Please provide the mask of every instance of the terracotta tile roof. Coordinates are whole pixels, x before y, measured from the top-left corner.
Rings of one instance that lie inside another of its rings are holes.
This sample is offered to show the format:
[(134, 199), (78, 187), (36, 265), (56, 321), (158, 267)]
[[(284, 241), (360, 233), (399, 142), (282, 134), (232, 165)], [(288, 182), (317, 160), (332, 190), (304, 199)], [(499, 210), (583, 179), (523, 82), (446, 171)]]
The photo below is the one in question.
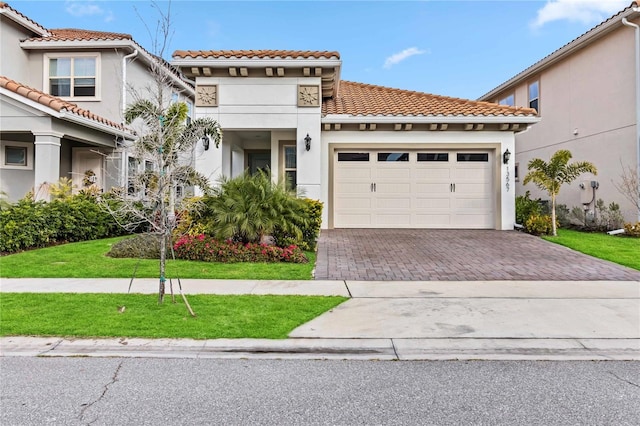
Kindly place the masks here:
[(49, 29), (51, 36), (45, 37), (35, 37), (28, 40), (30, 41), (81, 41), (104, 40), (133, 40), (130, 34), (95, 31), (68, 28), (64, 29)]
[(369, 116), (380, 115), (393, 116), (537, 116), (534, 109), (519, 107), (512, 107), (485, 102), (462, 99), (372, 85), (345, 81), (340, 81), (339, 85), (338, 96), (323, 101), (322, 108), (323, 115), (332, 114), (339, 114)]
[(173, 58), (234, 58), (238, 59), (245, 58), (274, 59), (294, 58), (317, 59), (325, 58), (326, 59), (340, 59), (340, 52), (332, 51), (306, 51), (284, 50), (212, 50), (208, 51), (196, 50), (178, 50), (173, 53)]
[(41, 29), (43, 33), (47, 33), (47, 29), (38, 23), (34, 21), (25, 15), (21, 13), (15, 9), (11, 7), (8, 3), (0, 1), (0, 9), (7, 9), (14, 13), (14, 14), (18, 15), (31, 23)]
[(75, 104), (32, 88), (10, 79), (4, 76), (0, 76), (0, 86), (25, 98), (29, 99), (54, 110), (58, 112), (66, 111), (74, 114), (120, 130), (126, 130), (124, 126), (97, 115), (88, 110), (83, 109)]

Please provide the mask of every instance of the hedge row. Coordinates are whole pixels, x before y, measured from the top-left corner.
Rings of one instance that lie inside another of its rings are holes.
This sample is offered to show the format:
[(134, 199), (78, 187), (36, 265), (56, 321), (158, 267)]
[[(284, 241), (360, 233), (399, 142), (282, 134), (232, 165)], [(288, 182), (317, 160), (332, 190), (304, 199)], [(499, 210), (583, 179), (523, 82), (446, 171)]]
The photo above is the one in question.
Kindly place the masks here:
[(72, 242), (90, 240), (120, 235), (125, 233), (108, 212), (102, 209), (93, 196), (80, 194), (68, 198), (46, 202), (41, 201), (37, 202), (27, 198), (0, 210), (0, 252), (11, 253), (32, 248), (44, 247), (59, 242)]

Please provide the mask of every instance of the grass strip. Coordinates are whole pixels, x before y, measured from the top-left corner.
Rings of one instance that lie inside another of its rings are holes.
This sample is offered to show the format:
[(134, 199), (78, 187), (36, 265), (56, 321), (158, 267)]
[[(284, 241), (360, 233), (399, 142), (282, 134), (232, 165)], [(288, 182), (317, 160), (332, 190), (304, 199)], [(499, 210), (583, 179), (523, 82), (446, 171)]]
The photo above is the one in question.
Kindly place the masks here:
[(601, 233), (590, 233), (564, 229), (558, 229), (558, 237), (546, 236), (542, 236), (546, 240), (561, 245), (565, 246), (588, 255), (613, 262), (638, 270), (640, 270), (640, 239), (636, 238), (620, 236), (613, 236)]
[[(185, 338), (202, 339), (231, 338), (253, 338), (284, 339), (296, 327), (333, 308), (347, 299), (343, 297), (304, 296), (212, 295), (189, 295), (188, 300), (198, 317), (191, 317), (181, 299), (174, 304), (168, 297), (162, 305), (157, 303), (157, 295), (125, 294), (23, 293), (1, 293), (0, 298), (0, 336), (22, 335), (29, 336), (93, 337)], [(118, 312), (121, 306), (125, 307), (124, 312)]]
[[(130, 278), (136, 266), (140, 261), (136, 276), (140, 278), (154, 278), (159, 276), (159, 261), (147, 259), (118, 259), (107, 257), (106, 254), (114, 243), (126, 237), (113, 238), (66, 244), (0, 257), (0, 277), (13, 278)], [(315, 253), (305, 252), (310, 262), (305, 264), (287, 263), (217, 263), (181, 260), (167, 260), (166, 277), (213, 279), (297, 280), (312, 280), (312, 271), (315, 264)]]

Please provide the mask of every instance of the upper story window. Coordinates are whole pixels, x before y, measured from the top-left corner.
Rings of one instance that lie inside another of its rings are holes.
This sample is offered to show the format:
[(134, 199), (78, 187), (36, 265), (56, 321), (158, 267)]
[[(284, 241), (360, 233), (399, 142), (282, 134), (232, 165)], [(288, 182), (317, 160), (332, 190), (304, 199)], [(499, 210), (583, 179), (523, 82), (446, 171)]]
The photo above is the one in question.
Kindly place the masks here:
[(63, 54), (59, 55), (47, 54), (45, 57), (45, 70), (47, 82), (48, 93), (54, 96), (73, 98), (98, 98), (98, 84), (99, 54)]
[(502, 105), (513, 106), (515, 105), (515, 98), (514, 94), (511, 94), (503, 98), (498, 101), (498, 104)]
[(534, 109), (539, 112), (539, 81), (535, 81), (531, 83), (530, 83), (528, 87), (529, 101), (529, 107)]

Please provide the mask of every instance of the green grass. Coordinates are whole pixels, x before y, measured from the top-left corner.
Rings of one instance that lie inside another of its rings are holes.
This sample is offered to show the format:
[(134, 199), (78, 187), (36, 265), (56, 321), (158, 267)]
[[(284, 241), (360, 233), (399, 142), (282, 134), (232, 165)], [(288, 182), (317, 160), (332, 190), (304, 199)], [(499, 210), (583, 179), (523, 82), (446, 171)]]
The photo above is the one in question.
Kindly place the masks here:
[[(2, 293), (0, 297), (0, 335), (52, 336), (75, 337), (122, 337), (210, 339), (221, 338), (255, 338), (284, 339), (293, 329), (345, 301), (343, 297), (297, 296), (267, 296), (245, 295), (240, 296), (194, 295), (188, 296), (189, 302), (198, 317), (191, 317), (182, 301), (174, 305), (168, 297), (162, 305), (157, 304), (157, 295), (122, 294)], [(119, 306), (126, 306), (123, 314), (118, 311)]]
[[(13, 278), (130, 278), (139, 262), (136, 278), (153, 278), (159, 275), (159, 260), (116, 259), (105, 256), (112, 244), (125, 237), (114, 238), (67, 244), (24, 252), (7, 256), (0, 257), (0, 277)], [(174, 278), (230, 279), (283, 280), (312, 280), (312, 270), (315, 264), (315, 253), (305, 252), (310, 262), (306, 264), (284, 263), (215, 263), (180, 260), (167, 260), (166, 276)]]
[(589, 233), (563, 229), (558, 229), (558, 237), (546, 236), (542, 237), (548, 241), (556, 243), (595, 257), (613, 262), (638, 270), (640, 270), (640, 239), (636, 238), (617, 236), (599, 233)]

